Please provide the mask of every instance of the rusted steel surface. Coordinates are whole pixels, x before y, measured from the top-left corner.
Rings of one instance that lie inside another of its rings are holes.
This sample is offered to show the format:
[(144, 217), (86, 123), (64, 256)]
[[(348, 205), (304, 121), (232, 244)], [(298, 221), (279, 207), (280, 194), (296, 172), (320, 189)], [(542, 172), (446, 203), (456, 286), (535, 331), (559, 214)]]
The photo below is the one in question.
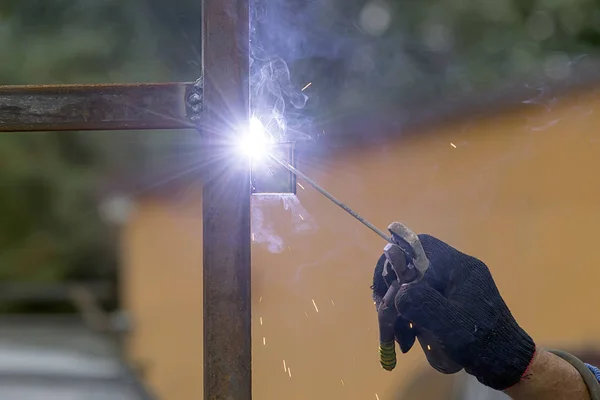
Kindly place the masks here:
[(193, 90), (193, 83), (162, 83), (160, 84), (117, 84), (81, 85), (0, 86), (0, 132), (37, 131), (91, 130), (173, 129), (193, 128), (186, 114), (186, 95)]
[(204, 113), (202, 120), (202, 129), (206, 131), (208, 163), (206, 182), (203, 189), (204, 307), (204, 398), (212, 400), (248, 400), (252, 398), (251, 359), (250, 207), (250, 172), (249, 163), (237, 158), (230, 146), (236, 142), (234, 126), (248, 123), (248, 74), (249, 66), (248, 47), (249, 43), (248, 0), (203, 0), (203, 43)]

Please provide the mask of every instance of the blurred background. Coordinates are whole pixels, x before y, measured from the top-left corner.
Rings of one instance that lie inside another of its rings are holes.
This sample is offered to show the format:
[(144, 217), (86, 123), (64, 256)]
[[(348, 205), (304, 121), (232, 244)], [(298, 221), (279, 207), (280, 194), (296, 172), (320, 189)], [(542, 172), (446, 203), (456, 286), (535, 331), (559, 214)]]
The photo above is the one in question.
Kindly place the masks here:
[[(252, 4), (252, 109), (277, 121), (283, 135), (292, 140), (312, 139), (300, 149), (298, 166), (381, 228), (399, 218), (417, 231), (432, 233), (487, 262), (516, 318), (541, 345), (560, 347), (594, 361), (600, 336), (600, 322), (591, 318), (600, 257), (593, 251), (600, 215), (599, 153), (600, 5), (592, 0), (448, 0), (444, 1), (258, 0)], [(202, 226), (200, 138), (195, 131), (45, 132), (0, 135), (0, 396), (35, 399), (202, 399)], [(465, 377), (444, 377), (429, 370), (417, 350), (401, 357), (396, 373), (381, 372), (377, 359), (376, 318), (369, 291), (373, 268), (384, 244), (300, 181), (297, 197), (260, 196), (253, 199), (253, 330), (255, 399), (483, 399), (496, 397)], [(0, 3), (0, 79), (1, 85), (193, 81), (201, 75), (201, 0), (54, 0), (5, 0)]]

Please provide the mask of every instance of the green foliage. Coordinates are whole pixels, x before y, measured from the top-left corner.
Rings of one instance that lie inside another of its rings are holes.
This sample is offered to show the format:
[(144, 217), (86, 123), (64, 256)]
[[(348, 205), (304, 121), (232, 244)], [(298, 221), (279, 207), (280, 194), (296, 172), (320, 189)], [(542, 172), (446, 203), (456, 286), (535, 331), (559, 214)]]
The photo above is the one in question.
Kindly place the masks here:
[[(116, 232), (102, 221), (97, 210), (99, 182), (109, 174), (116, 176), (135, 167), (142, 169), (153, 156), (163, 159), (155, 135), (135, 132), (99, 132), (95, 133), (60, 132), (56, 133), (4, 134), (0, 137), (0, 280), (54, 281), (68, 279), (114, 279)], [(163, 81), (175, 78), (160, 57), (159, 42), (168, 47), (169, 36), (164, 37), (161, 25), (154, 25), (156, 18), (145, 1), (94, 0), (27, 1), (7, 0), (0, 3), (0, 84), (35, 84)]]
[[(0, 154), (2, 169), (0, 176), (1, 193), (0, 200), (0, 280), (50, 280), (64, 279), (84, 265), (75, 263), (86, 254), (93, 254), (105, 265), (95, 265), (92, 261), (86, 267), (101, 273), (109, 267), (114, 269), (114, 258), (110, 251), (110, 237), (108, 230), (99, 220), (95, 211), (96, 206), (91, 196), (98, 181), (90, 151), (78, 151), (77, 134), (65, 133), (0, 135)], [(100, 248), (105, 248), (102, 256), (97, 255)]]

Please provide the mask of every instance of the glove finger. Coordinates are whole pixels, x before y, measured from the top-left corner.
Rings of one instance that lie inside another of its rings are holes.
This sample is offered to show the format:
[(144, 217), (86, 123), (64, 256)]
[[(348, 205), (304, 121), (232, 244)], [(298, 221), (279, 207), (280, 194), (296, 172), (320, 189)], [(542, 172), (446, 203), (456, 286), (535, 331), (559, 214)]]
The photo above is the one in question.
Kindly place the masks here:
[(439, 343), (435, 337), (427, 331), (421, 330), (417, 338), (426, 357), (430, 365), (439, 372), (446, 374), (452, 374), (458, 372), (464, 368), (459, 364), (449, 357), (441, 343)]
[(423, 281), (402, 286), (395, 298), (395, 305), (398, 312), (402, 317), (408, 320), (440, 337), (446, 333), (452, 331), (451, 327), (455, 319), (455, 311), (447, 299), (436, 290)]
[(459, 255), (469, 256), (454, 248), (447, 243), (433, 236), (426, 234), (419, 234), (418, 237), (424, 250), (426, 255), (429, 260), (444, 261), (456, 257), (457, 253)]
[(416, 333), (411, 322), (401, 317), (397, 317), (395, 324), (395, 338), (398, 343), (403, 354), (406, 354), (413, 346), (415, 342), (416, 337)]
[(461, 264), (454, 261), (453, 256), (460, 253), (444, 242), (430, 235), (424, 234), (420, 234), (419, 239), (422, 245), (426, 255), (430, 262), (429, 267), (423, 279), (431, 286), (442, 293), (446, 292), (447, 286), (451, 279), (450, 279), (453, 268)]

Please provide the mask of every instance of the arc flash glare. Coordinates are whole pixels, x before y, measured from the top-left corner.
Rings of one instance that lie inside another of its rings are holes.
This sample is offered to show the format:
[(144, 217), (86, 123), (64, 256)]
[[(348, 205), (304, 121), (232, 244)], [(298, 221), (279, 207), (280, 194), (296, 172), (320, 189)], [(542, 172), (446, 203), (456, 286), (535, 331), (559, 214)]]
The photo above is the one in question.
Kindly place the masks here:
[(251, 162), (251, 170), (252, 192), (255, 195), (296, 195), (296, 176), (285, 168), (273, 160), (271, 156), (275, 157), (289, 164), (295, 166), (295, 147), (293, 143), (289, 142), (275, 142), (263, 124), (258, 118), (253, 116), (250, 120), (248, 129), (243, 135), (238, 146), (238, 150), (241, 156), (249, 158)]

